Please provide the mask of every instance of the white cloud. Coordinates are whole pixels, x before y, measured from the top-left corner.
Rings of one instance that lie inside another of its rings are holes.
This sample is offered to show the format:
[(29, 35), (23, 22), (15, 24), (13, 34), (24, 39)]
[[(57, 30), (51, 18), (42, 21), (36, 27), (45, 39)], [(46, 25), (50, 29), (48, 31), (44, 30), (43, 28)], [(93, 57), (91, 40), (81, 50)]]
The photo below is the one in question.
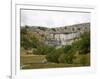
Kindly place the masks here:
[(50, 11), (46, 11), (32, 10), (21, 10), (21, 26), (27, 25), (32, 26), (39, 26), (52, 27), (56, 27), (68, 25), (77, 24), (81, 23), (90, 22), (90, 13), (85, 13), (71, 12), (64, 12)]

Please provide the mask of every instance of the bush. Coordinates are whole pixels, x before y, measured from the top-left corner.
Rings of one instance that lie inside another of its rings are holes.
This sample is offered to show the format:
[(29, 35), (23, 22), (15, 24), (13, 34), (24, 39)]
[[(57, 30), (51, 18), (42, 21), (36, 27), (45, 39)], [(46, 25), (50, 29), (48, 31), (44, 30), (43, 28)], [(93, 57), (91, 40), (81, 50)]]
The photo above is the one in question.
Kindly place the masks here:
[(43, 44), (39, 45), (38, 45), (36, 49), (37, 50), (35, 54), (42, 55), (47, 55), (47, 54), (52, 52), (53, 49), (54, 51), (54, 47), (45, 45)]
[(80, 42), (79, 48), (80, 52), (80, 54), (86, 54), (90, 52), (90, 33), (88, 32), (83, 32), (85, 33), (81, 34), (80, 38), (81, 38), (79, 42)]
[(71, 48), (71, 45), (67, 45), (63, 47), (64, 53), (66, 53), (67, 54)]
[(64, 53), (60, 55), (58, 59), (59, 63), (67, 63), (66, 58), (66, 53), (65, 55)]
[(66, 56), (65, 60), (66, 58), (66, 63), (71, 64), (73, 64), (73, 59), (76, 57), (72, 54), (68, 55), (66, 55)]
[(27, 29), (23, 27), (21, 30), (21, 47), (24, 47), (25, 49), (36, 48), (36, 44), (38, 41), (38, 40), (34, 35), (34, 34), (27, 32)]
[(71, 45), (67, 45), (63, 47), (62, 46), (63, 52), (62, 54), (61, 52), (61, 54), (58, 60), (59, 60), (60, 63), (69, 63), (69, 64), (73, 63), (73, 61), (74, 55), (73, 50)]
[(62, 48), (58, 48), (60, 49), (56, 49), (52, 50), (52, 52), (47, 54), (46, 59), (50, 62), (60, 63), (59, 62), (59, 60), (58, 59), (63, 52)]

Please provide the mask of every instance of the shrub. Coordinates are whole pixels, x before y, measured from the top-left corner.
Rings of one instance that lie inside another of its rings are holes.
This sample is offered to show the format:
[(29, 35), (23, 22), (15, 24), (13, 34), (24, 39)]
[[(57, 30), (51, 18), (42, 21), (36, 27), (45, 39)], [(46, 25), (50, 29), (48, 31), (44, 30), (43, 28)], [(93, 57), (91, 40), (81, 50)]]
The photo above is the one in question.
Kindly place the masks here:
[(54, 50), (54, 47), (45, 45), (46, 44), (41, 44), (39, 45), (38, 45), (36, 49), (37, 49), (37, 52), (34, 54), (45, 55), (46, 55), (50, 53)]
[(65, 55), (64, 53), (60, 55), (58, 59), (59, 63), (67, 63), (66, 58), (66, 53)]
[(64, 53), (68, 53), (71, 48), (71, 45), (67, 45), (63, 47)]
[(85, 33), (81, 34), (79, 43), (81, 44), (79, 46), (80, 54), (86, 54), (90, 52), (90, 33), (88, 32), (83, 32)]
[(58, 48), (60, 49), (56, 49), (52, 50), (52, 52), (47, 54), (46, 59), (50, 62), (60, 63), (59, 62), (59, 60), (58, 59), (63, 52), (62, 48)]

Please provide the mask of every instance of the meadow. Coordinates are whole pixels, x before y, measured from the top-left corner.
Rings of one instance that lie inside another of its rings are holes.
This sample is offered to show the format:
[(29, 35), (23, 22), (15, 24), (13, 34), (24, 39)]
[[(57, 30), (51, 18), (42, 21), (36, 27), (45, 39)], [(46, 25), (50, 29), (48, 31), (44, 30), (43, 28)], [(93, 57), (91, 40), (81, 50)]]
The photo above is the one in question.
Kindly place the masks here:
[[(23, 55), (19, 57), (22, 59), (20, 60), (21, 64), (21, 69), (34, 69), (47, 68), (59, 68), (72, 67), (81, 67), (84, 65), (80, 64), (74, 64), (60, 63), (56, 63), (48, 62), (44, 62), (42, 61), (46, 59), (45, 56), (46, 55)], [(86, 58), (89, 58), (89, 55), (86, 55)], [(88, 65), (90, 64), (86, 65), (86, 66), (90, 66)], [(78, 61), (80, 60), (75, 60)], [(81, 57), (82, 57), (82, 56), (81, 55)], [(86, 61), (87, 61), (87, 60), (86, 59)], [(88, 62), (89, 62), (89, 61), (88, 60)]]

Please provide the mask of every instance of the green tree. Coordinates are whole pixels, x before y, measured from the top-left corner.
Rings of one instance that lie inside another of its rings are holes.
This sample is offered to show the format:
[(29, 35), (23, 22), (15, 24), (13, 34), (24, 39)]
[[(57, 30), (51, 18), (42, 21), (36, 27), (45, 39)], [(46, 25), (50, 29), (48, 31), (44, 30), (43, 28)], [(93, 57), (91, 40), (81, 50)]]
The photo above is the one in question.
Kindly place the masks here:
[(67, 63), (66, 56), (65, 52), (64, 54), (63, 52), (59, 57), (58, 59), (59, 63)]
[(47, 54), (46, 59), (50, 62), (60, 63), (59, 62), (59, 57), (63, 52), (62, 48), (58, 48), (60, 49), (56, 49), (52, 50), (52, 52)]
[(40, 41), (39, 40), (41, 39), (39, 35), (33, 33), (28, 31), (27, 30), (28, 27), (21, 27), (21, 36), (20, 34), (21, 38), (20, 36), (21, 43), (21, 47), (25, 47), (23, 48), (28, 49), (36, 48), (38, 45)]
[(67, 45), (63, 47), (64, 53), (69, 53), (67, 52), (71, 49), (71, 45)]
[(86, 54), (90, 52), (90, 32), (85, 32), (79, 37), (81, 37), (80, 41), (78, 42), (80, 42), (80, 46), (79, 49), (81, 54)]

